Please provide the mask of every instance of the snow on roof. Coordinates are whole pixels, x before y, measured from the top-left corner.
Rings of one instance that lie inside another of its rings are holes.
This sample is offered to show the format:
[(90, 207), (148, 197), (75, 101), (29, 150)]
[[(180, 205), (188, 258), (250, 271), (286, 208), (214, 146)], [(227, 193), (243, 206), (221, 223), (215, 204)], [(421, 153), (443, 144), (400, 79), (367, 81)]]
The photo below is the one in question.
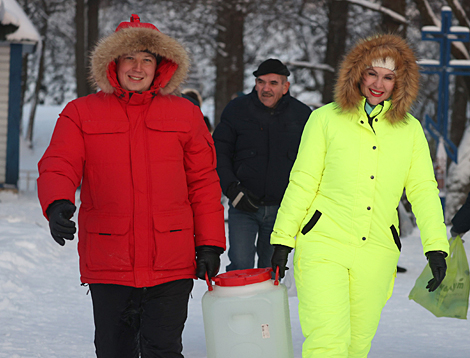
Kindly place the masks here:
[(15, 0), (0, 0), (0, 21), (2, 25), (7, 25), (11, 24), (19, 27), (16, 31), (7, 35), (6, 38), (8, 41), (15, 42), (32, 42), (36, 43), (40, 41), (40, 36), (38, 32), (30, 20), (19, 5)]

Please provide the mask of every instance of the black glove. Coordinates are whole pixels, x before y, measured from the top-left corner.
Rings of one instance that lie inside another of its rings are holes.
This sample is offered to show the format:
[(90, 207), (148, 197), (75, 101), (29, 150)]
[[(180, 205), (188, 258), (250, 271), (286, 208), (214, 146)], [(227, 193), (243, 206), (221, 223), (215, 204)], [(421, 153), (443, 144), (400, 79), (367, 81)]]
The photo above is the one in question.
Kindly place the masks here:
[(463, 236), (464, 233), (460, 233), (454, 230), (454, 227), (452, 227), (450, 231), (451, 237), (455, 238), (455, 237), (459, 236)]
[(54, 239), (59, 245), (63, 246), (65, 243), (65, 239), (69, 240), (73, 240), (76, 229), (76, 223), (70, 220), (76, 210), (76, 206), (68, 200), (56, 200), (46, 209), (46, 213), (49, 219), (49, 225), (51, 234)]
[(224, 252), (223, 248), (215, 246), (200, 246), (196, 247), (196, 276), (201, 279), (205, 281), (205, 277), (206, 271), (209, 279), (215, 276), (218, 272), (220, 265), (220, 255)]
[(239, 183), (234, 182), (229, 185), (226, 193), (227, 197), (231, 200), (233, 207), (244, 211), (253, 213), (258, 211), (258, 207), (256, 203), (259, 199), (247, 189), (240, 185)]
[(279, 278), (284, 278), (285, 274), (285, 271), (288, 270), (287, 264), (288, 260), (288, 256), (292, 249), (293, 248), (282, 245), (278, 244), (274, 245), (274, 250), (271, 261), (273, 271), (276, 272), (277, 267), (279, 267)]
[(446, 268), (447, 268), (445, 259), (446, 255), (444, 252), (438, 251), (430, 251), (426, 253), (426, 255), (434, 278), (429, 281), (427, 287), (430, 293), (437, 289), (445, 277), (446, 273)]

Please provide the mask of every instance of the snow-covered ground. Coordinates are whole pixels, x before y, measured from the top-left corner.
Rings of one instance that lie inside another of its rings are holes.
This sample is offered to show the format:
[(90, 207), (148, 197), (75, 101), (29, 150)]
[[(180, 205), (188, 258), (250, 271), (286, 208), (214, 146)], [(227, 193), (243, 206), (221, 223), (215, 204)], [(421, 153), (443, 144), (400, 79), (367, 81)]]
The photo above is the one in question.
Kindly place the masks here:
[[(94, 357), (93, 324), (90, 295), (87, 295), (87, 288), (80, 286), (76, 240), (61, 247), (50, 237), (47, 222), (43, 217), (34, 191), (25, 191), (26, 183), (22, 181), (20, 195), (0, 191), (0, 358), (31, 358), (35, 357), (60, 358)], [(470, 356), (470, 325), (468, 321), (448, 318), (437, 318), (413, 301), (408, 300), (408, 295), (426, 262), (422, 252), (419, 236), (419, 232), (416, 228), (411, 235), (403, 239), (402, 255), (399, 264), (409, 270), (405, 273), (398, 274), (393, 295), (385, 307), (377, 334), (373, 341), (369, 358), (462, 358)], [(189, 315), (184, 333), (184, 353), (187, 358), (206, 358), (201, 299), (207, 288), (205, 282), (197, 281), (189, 305)], [(35, 171), (37, 162), (49, 140), (54, 123), (61, 108), (53, 107), (40, 107), (38, 112), (33, 150), (22, 143), (20, 169)], [(303, 338), (298, 320), (297, 297), (289, 297), (295, 358), (300, 358)], [(229, 262), (225, 253), (222, 257), (222, 268)], [(470, 235), (464, 246), (470, 251)]]

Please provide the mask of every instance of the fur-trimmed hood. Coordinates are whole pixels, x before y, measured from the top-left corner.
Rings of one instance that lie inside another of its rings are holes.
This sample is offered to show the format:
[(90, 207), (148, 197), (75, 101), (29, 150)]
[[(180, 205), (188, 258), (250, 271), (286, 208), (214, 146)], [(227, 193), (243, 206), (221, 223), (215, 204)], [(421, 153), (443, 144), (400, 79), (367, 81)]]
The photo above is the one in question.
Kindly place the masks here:
[(163, 57), (156, 70), (156, 75), (150, 90), (155, 92), (159, 90), (161, 94), (165, 95), (174, 92), (184, 80), (187, 74), (189, 67), (189, 57), (187, 52), (179, 42), (155, 29), (144, 27), (129, 27), (120, 29), (120, 30), (100, 40), (91, 55), (91, 72), (90, 79), (92, 83), (106, 93), (111, 94), (120, 86), (117, 80), (116, 67), (116, 60), (122, 55), (135, 52), (146, 51), (159, 55)]
[(408, 112), (418, 95), (419, 87), (419, 67), (416, 61), (415, 55), (404, 39), (396, 35), (387, 34), (383, 35), (376, 35), (359, 41), (346, 56), (341, 65), (335, 89), (335, 102), (342, 110), (347, 111), (355, 110), (363, 98), (359, 85), (363, 75), (364, 70), (371, 66), (372, 61), (376, 59), (384, 59), (390, 56), (395, 62), (395, 69), (396, 79), (394, 88), (391, 97), (391, 106), (386, 114), (386, 118), (392, 123), (394, 123), (405, 120)]

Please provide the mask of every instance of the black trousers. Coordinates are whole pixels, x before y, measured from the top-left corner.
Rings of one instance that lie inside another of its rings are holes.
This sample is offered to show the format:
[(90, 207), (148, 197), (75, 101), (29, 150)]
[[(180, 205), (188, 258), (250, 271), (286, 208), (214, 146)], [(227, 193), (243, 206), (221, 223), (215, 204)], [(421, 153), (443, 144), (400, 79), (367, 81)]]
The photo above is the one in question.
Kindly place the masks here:
[(193, 279), (184, 279), (170, 282), (152, 287), (146, 288), (138, 288), (109, 284), (89, 284), (92, 298), (95, 329), (95, 344), (97, 358), (182, 358), (182, 333), (187, 316), (189, 296), (193, 287)]

